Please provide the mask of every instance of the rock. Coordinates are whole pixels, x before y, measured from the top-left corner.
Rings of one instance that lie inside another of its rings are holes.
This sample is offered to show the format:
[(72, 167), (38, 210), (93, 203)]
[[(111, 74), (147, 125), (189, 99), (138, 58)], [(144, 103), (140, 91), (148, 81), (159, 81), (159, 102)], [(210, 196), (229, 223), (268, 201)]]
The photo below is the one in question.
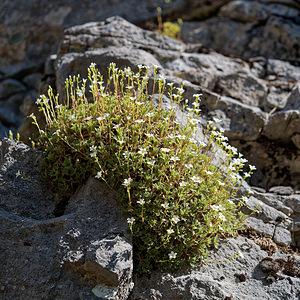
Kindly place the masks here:
[(284, 110), (277, 113), (272, 114), (264, 128), (262, 134), (266, 137), (271, 140), (277, 140), (284, 143), (290, 143), (292, 135), (296, 133), (300, 133), (300, 110)]
[[(195, 300), (201, 299), (209, 300), (226, 299), (270, 299), (275, 300), (288, 299), (292, 299), (296, 300), (299, 294), (300, 280), (295, 274), (290, 280), (288, 275), (283, 274), (283, 269), (277, 268), (282, 280), (275, 279), (272, 285), (266, 286), (265, 280), (266, 276), (260, 269), (261, 261), (269, 255), (251, 240), (241, 236), (236, 239), (229, 239), (223, 242), (217, 250), (210, 255), (205, 264), (196, 267), (191, 270), (185, 270), (175, 274), (171, 274), (154, 272), (149, 276), (141, 276), (136, 279), (132, 299), (136, 300), (165, 299), (188, 299)], [(282, 253), (279, 257), (284, 261), (288, 261), (288, 256)], [(236, 276), (242, 273), (246, 279), (241, 281)], [(274, 260), (278, 258), (275, 255)]]
[(65, 79), (70, 75), (80, 74), (83, 78), (87, 78), (87, 70), (92, 61), (97, 64), (95, 65), (107, 79), (107, 66), (112, 62), (116, 63), (117, 67), (123, 69), (126, 67), (130, 67), (135, 72), (139, 71), (137, 65), (145, 64), (151, 66), (160, 64), (153, 56), (146, 51), (127, 47), (112, 46), (106, 48), (89, 51), (79, 54), (71, 53), (65, 55), (58, 60), (56, 66), (56, 86), (59, 94), (63, 95), (63, 91), (65, 87)]
[(22, 93), (26, 91), (26, 89), (24, 85), (20, 82), (14, 79), (7, 79), (0, 82), (0, 100), (5, 101), (6, 101), (8, 97), (18, 93)]
[(221, 89), (222, 91), (221, 93), (225, 95), (239, 100), (243, 103), (249, 105), (262, 107), (263, 106), (267, 96), (267, 87), (259, 80), (255, 77), (249, 74), (229, 74), (228, 76), (220, 77), (217, 83), (217, 90)]
[(269, 189), (269, 192), (274, 193), (278, 195), (290, 195), (294, 193), (294, 191), (292, 187), (288, 186), (274, 186)]
[(29, 87), (27, 88), (38, 90), (42, 75), (41, 73), (33, 73), (24, 77), (23, 82)]
[(292, 243), (292, 238), (290, 230), (288, 230), (280, 226), (276, 226), (273, 238), (275, 242), (279, 244), (280, 245), (286, 246), (290, 246)]
[[(39, 167), (41, 152), (33, 150), (23, 144), (4, 139), (0, 145), (1, 161), (0, 216), (1, 240), (0, 247), (1, 251), (0, 258), (3, 263), (3, 275), (0, 279), (0, 285), (6, 288), (0, 292), (3, 299), (18, 299), (21, 294), (23, 299), (76, 299), (80, 297), (84, 299), (98, 299), (99, 291), (114, 292), (114, 299), (127, 299), (132, 286), (131, 282), (132, 270), (132, 247), (128, 231), (128, 226), (116, 201), (116, 196), (102, 183), (92, 178), (70, 199), (62, 199), (50, 192), (47, 182), (43, 183)], [(18, 170), (23, 175), (16, 177)]]
[[(293, 4), (283, 2), (275, 3), (268, 3), (260, 1), (229, 1), (221, 7), (218, 14), (200, 21), (183, 23), (182, 34), (184, 41), (189, 42), (199, 42), (205, 46), (245, 57), (263, 56), (272, 58), (297, 60), (299, 56), (300, 34), (300, 28), (298, 20), (299, 3), (294, 0)], [(231, 32), (235, 32), (234, 36)]]
[(101, 21), (112, 16), (119, 15), (127, 19), (132, 22), (141, 22), (157, 18), (157, 6), (161, 7), (164, 14), (179, 13), (185, 5), (184, 1), (178, 0), (167, 3), (163, 0), (152, 2), (131, 1), (127, 2), (118, 0), (113, 2), (104, 0), (99, 1), (89, 0), (83, 3), (79, 2), (61, 3), (59, 0), (41, 4), (38, 0), (32, 0), (25, 2), (17, 0), (7, 2), (1, 2), (0, 7), (1, 14), (0, 53), (0, 72), (9, 73), (23, 69), (35, 65), (41, 65), (49, 54), (56, 53), (57, 47), (62, 37), (64, 29), (79, 24), (95, 21)]
[(300, 134), (294, 134), (291, 138), (292, 141), (295, 146), (300, 150)]
[(271, 237), (272, 238), (274, 234), (275, 229), (275, 225), (270, 223), (266, 223), (260, 219), (251, 217), (250, 217), (246, 219), (245, 223), (246, 227), (255, 231), (265, 236)]
[(289, 206), (294, 212), (296, 214), (300, 214), (300, 194), (295, 194), (293, 195), (289, 195), (291, 196), (284, 197), (284, 201), (285, 205)]
[[(225, 134), (229, 139), (234, 140), (238, 140), (240, 139), (248, 141), (255, 140), (259, 137), (262, 130), (264, 126), (265, 119), (265, 115), (259, 108), (244, 104), (234, 99), (227, 97), (221, 97), (216, 107), (216, 111), (222, 112), (225, 116), (220, 119), (225, 119), (222, 124), (225, 130)], [(211, 112), (212, 116), (215, 112)]]

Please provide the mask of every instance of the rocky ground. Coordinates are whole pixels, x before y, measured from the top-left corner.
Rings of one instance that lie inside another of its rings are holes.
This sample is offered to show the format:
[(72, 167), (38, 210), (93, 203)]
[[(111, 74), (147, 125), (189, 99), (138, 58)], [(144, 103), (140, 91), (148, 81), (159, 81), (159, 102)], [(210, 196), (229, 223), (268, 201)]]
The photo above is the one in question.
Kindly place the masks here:
[[(116, 197), (107, 192), (104, 186), (96, 186), (92, 179), (70, 199), (61, 199), (42, 182), (38, 167), (40, 155), (24, 145), (5, 140), (1, 142), (0, 187), (1, 260), (4, 272), (0, 275), (0, 299), (109, 299), (210, 299), (300, 299), (300, 259), (297, 253), (300, 246), (300, 46), (300, 4), (296, 1), (177, 1), (167, 4), (162, 1), (157, 4), (115, 1), (113, 6), (109, 1), (84, 1), (75, 6), (54, 1), (37, 9), (37, 1), (22, 2), (22, 9), (16, 9), (17, 1), (5, 1), (0, 4), (1, 27), (0, 40), (0, 136), (7, 136), (9, 129), (16, 131), (18, 127), (24, 140), (32, 134), (32, 127), (24, 117), (37, 109), (33, 104), (38, 93), (45, 93), (49, 83), (63, 96), (64, 79), (69, 75), (80, 74), (85, 77), (87, 68), (93, 61), (104, 73), (108, 64), (114, 61), (119, 68), (129, 66), (135, 71), (138, 64), (157, 65), (167, 81), (185, 85), (185, 97), (191, 99), (193, 94), (202, 93), (202, 123), (213, 117), (218, 117), (231, 143), (239, 149), (258, 170), (249, 183), (254, 193), (248, 203), (247, 213), (260, 210), (247, 220), (247, 230), (236, 239), (228, 239), (211, 256), (206, 264), (174, 274), (153, 273), (149, 276), (136, 278), (132, 273), (132, 250), (126, 224), (115, 205), (107, 206)], [(154, 21), (158, 4), (171, 16), (185, 15), (181, 36), (183, 41), (174, 40), (140, 28), (119, 17), (105, 18), (117, 14), (146, 27)], [(31, 182), (14, 177), (18, 170), (24, 170)], [(106, 221), (112, 211), (111, 223)], [(103, 200), (95, 205), (96, 197)], [(246, 184), (241, 190), (249, 188)], [(138, 11), (131, 9), (138, 6)]]

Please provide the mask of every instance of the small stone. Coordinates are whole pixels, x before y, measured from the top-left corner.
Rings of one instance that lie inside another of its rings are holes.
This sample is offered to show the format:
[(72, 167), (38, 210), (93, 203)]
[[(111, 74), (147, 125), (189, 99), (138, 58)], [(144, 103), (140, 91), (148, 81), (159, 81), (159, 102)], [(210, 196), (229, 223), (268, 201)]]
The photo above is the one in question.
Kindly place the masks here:
[(290, 195), (294, 193), (292, 192), (294, 192), (292, 187), (288, 186), (274, 186), (269, 189), (269, 192), (274, 193), (280, 195)]

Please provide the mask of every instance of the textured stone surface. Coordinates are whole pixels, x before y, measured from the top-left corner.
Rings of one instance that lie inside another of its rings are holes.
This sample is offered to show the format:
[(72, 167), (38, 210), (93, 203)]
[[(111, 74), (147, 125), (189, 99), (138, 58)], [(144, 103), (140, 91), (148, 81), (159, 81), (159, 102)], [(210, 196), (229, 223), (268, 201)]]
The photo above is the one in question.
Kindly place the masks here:
[[(226, 299), (226, 297), (233, 299), (243, 299), (247, 300), (264, 299), (272, 300), (291, 299), (296, 300), (300, 295), (300, 279), (295, 277), (290, 277), (283, 274), (281, 280), (277, 280), (273, 283), (269, 285), (265, 282), (266, 275), (259, 266), (260, 261), (269, 255), (252, 241), (244, 237), (239, 237), (236, 239), (230, 239), (221, 244), (220, 248), (207, 259), (207, 263), (201, 266), (177, 274), (153, 273), (148, 278), (145, 276), (137, 278), (135, 285), (132, 299), (152, 300), (165, 299), (195, 299), (211, 300)], [(283, 258), (288, 257), (283, 254), (278, 254)]]
[(272, 1), (268, 2), (260, 1), (248, 1), (241, 0), (237, 1), (230, 1), (222, 6), (217, 15), (200, 21), (183, 24), (183, 31), (182, 35), (185, 41), (192, 42), (198, 41), (206, 46), (223, 51), (247, 57), (262, 56), (273, 58), (298, 60), (300, 53), (300, 38), (299, 11), (300, 5), (298, 1)]
[[(114, 292), (114, 299), (127, 299), (132, 286), (131, 282), (132, 270), (132, 248), (127, 223), (118, 207), (115, 195), (103, 184), (92, 177), (70, 200), (57, 198), (41, 181), (41, 175), (38, 167), (41, 154), (22, 144), (7, 140), (2, 140), (0, 148), (1, 157), (0, 208), (0, 247), (1, 251), (0, 258), (4, 270), (0, 279), (0, 298), (8, 300), (17, 299), (79, 299), (100, 299), (96, 296), (99, 286), (105, 287), (107, 295)], [(15, 177), (18, 169), (26, 178)], [(64, 211), (57, 208), (62, 206), (64, 202), (66, 207)]]
[(1, 29), (0, 38), (0, 71), (7, 73), (30, 67), (35, 64), (42, 64), (48, 55), (55, 53), (65, 28), (79, 24), (95, 21), (101, 21), (111, 16), (119, 15), (131, 21), (140, 22), (155, 18), (157, 14), (156, 7), (161, 6), (164, 14), (178, 12), (185, 6), (185, 2), (181, 0), (173, 0), (169, 4), (162, 0), (154, 2), (149, 0), (143, 1), (138, 1), (132, 0), (128, 1), (86, 0), (80, 2), (72, 0), (62, 1), (41, 2), (36, 0), (24, 1), (13, 0), (15, 1), (1, 1), (0, 8)]

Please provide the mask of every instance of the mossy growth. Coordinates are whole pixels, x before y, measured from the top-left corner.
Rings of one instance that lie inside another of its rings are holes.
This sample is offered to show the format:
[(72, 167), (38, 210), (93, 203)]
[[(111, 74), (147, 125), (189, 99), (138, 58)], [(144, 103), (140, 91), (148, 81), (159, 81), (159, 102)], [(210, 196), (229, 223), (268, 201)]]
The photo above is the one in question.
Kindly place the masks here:
[[(238, 211), (248, 198), (236, 199), (236, 193), (242, 179), (238, 173), (242, 170), (245, 160), (228, 144), (221, 131), (216, 131), (215, 122), (207, 124), (203, 140), (197, 140), (197, 132), (203, 129), (199, 126), (200, 102), (200, 95), (194, 95), (195, 99), (189, 102), (182, 97), (184, 90), (182, 86), (177, 88), (172, 84), (166, 84), (165, 78), (157, 74), (156, 66), (152, 71), (151, 93), (149, 93), (148, 75), (148, 67), (140, 66), (136, 74), (129, 68), (120, 71), (114, 64), (109, 65), (108, 80), (106, 84), (94, 63), (88, 68), (88, 80), (70, 76), (66, 81), (67, 98), (62, 103), (50, 88), (47, 98), (43, 94), (37, 102), (45, 115), (47, 126), (43, 131), (32, 114), (33, 123), (38, 126), (40, 134), (38, 143), (45, 151), (43, 161), (44, 175), (55, 184), (62, 194), (71, 195), (91, 175), (107, 183), (110, 188), (118, 192), (119, 200), (124, 209), (130, 230), (133, 236), (135, 269), (139, 272), (145, 272), (155, 268), (163, 270), (174, 270), (186, 263), (195, 264), (204, 259), (212, 248), (218, 245), (220, 238), (235, 236), (242, 225), (245, 216)], [(224, 150), (224, 158), (217, 167), (212, 162), (216, 154), (220, 149)], [(188, 119), (185, 125), (176, 120), (176, 110), (182, 110)], [(172, 105), (171, 109), (163, 110), (163, 94), (168, 95)], [(154, 101), (153, 94), (155, 90), (158, 101)], [(243, 177), (249, 176), (252, 172), (251, 168)]]

